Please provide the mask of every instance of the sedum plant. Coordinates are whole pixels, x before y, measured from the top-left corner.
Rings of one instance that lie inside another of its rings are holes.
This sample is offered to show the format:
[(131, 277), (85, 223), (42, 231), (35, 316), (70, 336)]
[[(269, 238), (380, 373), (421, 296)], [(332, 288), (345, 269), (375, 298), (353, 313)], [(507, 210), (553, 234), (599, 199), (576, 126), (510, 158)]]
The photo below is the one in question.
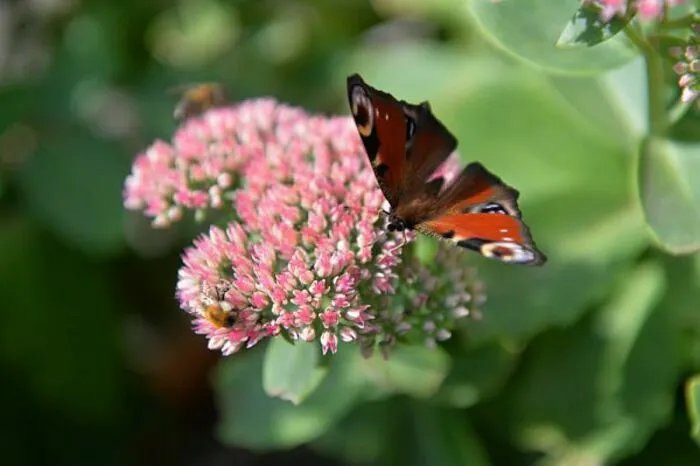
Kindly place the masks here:
[[(615, 464), (648, 451), (651, 440), (682, 421), (684, 445), (666, 456), (686, 455), (692, 438), (699, 440), (698, 341), (700, 337), (697, 298), (700, 294), (700, 192), (699, 15), (692, 0), (483, 0), (431, 2), (400, 0), (382, 8), (440, 18), (449, 7), (449, 23), (474, 27), (490, 56), (467, 57), (458, 47), (420, 45), (364, 50), (351, 65), (368, 68), (373, 82), (409, 100), (428, 100), (460, 139), (460, 150), (443, 169), (448, 176), (475, 158), (501, 166), (507, 179), (517, 177), (524, 208), (552, 258), (542, 270), (518, 270), (487, 263), (427, 238), (403, 238), (384, 229), (383, 200), (349, 116), (321, 117), (270, 99), (254, 99), (207, 112), (182, 124), (169, 142), (158, 141), (137, 157), (124, 189), (125, 207), (145, 213), (156, 228), (171, 228), (194, 217), (204, 229), (183, 252), (175, 297), (196, 331), (225, 356), (214, 375), (221, 416), (219, 435), (225, 443), (257, 449), (284, 449), (303, 444), (360, 463), (385, 464)], [(425, 62), (432, 72), (430, 86), (416, 68)], [(499, 454), (526, 462), (498, 462)], [(673, 406), (682, 405), (680, 422)], [(505, 442), (509, 451), (493, 451)]]

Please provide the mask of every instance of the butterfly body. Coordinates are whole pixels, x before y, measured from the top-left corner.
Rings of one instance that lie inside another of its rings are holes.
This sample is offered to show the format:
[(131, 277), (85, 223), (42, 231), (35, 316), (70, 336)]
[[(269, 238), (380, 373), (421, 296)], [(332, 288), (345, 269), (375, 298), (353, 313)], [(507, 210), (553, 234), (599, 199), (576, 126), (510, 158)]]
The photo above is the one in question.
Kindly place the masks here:
[(458, 246), (473, 250), (487, 257), (509, 263), (542, 265), (547, 259), (536, 247), (524, 222), (517, 204), (519, 193), (476, 162), (467, 165), (455, 179), (447, 186), (443, 177), (434, 176), (435, 172), (457, 148), (457, 140), (433, 114), (429, 104), (425, 101), (416, 105), (395, 99), (392, 95), (369, 86), (358, 74), (347, 77), (348, 97), (353, 117), (378, 183), (390, 206), (387, 229), (391, 231), (413, 230), (451, 242)]

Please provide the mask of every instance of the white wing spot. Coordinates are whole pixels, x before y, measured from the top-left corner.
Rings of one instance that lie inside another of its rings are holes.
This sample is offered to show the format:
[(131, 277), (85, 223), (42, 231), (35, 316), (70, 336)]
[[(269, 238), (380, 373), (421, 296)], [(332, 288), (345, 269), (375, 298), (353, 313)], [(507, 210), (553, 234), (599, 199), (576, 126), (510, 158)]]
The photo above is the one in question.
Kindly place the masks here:
[(388, 120), (389, 118), (388, 112), (386, 115), (385, 113), (385, 120)]
[(502, 233), (506, 233), (509, 231), (506, 229), (500, 229), (500, 232)]
[[(488, 243), (481, 245), (481, 253), (488, 258), (495, 258), (505, 262), (525, 263), (533, 261), (536, 258), (533, 252), (516, 244), (501, 241), (501, 242)], [(496, 254), (497, 248), (507, 249), (510, 253), (506, 254), (502, 253)]]
[(505, 241), (515, 241), (512, 238), (508, 237), (503, 237), (502, 239)]

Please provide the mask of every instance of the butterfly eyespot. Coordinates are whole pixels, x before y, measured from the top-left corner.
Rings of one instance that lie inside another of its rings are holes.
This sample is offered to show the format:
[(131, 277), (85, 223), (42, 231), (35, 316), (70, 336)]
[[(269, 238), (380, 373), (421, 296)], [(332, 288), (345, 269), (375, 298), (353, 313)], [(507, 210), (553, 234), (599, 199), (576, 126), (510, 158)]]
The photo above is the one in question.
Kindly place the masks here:
[(535, 257), (533, 252), (522, 247), (515, 243), (503, 242), (493, 242), (491, 243), (485, 243), (481, 246), (480, 253), (486, 257), (498, 259), (505, 262), (513, 262), (520, 263), (533, 261)]
[(352, 112), (360, 135), (364, 137), (369, 137), (372, 133), (374, 126), (374, 114), (371, 102), (365, 91), (361, 87), (357, 86), (352, 89)]

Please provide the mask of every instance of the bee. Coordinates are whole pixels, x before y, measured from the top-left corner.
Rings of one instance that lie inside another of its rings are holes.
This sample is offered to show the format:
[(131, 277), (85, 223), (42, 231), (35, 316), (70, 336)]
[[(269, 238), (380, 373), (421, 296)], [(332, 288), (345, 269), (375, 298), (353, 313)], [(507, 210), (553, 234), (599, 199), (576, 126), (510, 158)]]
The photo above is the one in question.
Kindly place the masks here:
[(217, 328), (230, 328), (234, 326), (236, 322), (235, 310), (231, 304), (224, 300), (225, 294), (231, 286), (226, 283), (222, 282), (213, 287), (205, 282), (202, 286), (202, 290), (204, 295), (204, 306), (201, 315)]
[(180, 99), (175, 108), (173, 116), (176, 120), (180, 122), (192, 117), (199, 115), (212, 108), (226, 104), (228, 100), (226, 92), (222, 84), (216, 83), (203, 83), (194, 85), (177, 87), (172, 91), (180, 93)]

